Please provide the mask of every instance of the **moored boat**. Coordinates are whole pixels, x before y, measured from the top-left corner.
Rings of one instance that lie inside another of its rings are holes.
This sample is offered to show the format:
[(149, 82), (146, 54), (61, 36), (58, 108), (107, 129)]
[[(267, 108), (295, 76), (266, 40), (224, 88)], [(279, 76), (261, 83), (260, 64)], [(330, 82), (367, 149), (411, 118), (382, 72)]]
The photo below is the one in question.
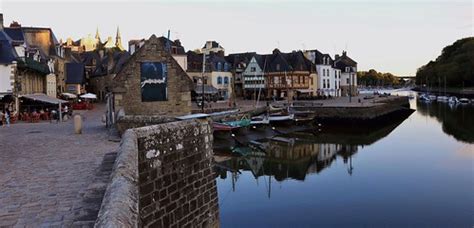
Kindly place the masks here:
[(437, 99), (438, 102), (448, 102), (449, 98), (450, 97), (444, 96), (438, 96)]
[(213, 127), (214, 131), (232, 131), (241, 128), (245, 127), (250, 126), (251, 122), (249, 119), (243, 118), (241, 120), (233, 121), (215, 122), (213, 122)]
[(270, 119), (269, 119), (268, 115), (261, 115), (259, 116), (255, 116), (251, 118), (251, 125), (266, 125), (270, 123)]
[(459, 102), (458, 98), (454, 96), (451, 96), (448, 101), (450, 104), (455, 104)]
[(460, 98), (459, 101), (459, 103), (464, 104), (469, 104), (470, 102), (471, 101), (467, 98)]

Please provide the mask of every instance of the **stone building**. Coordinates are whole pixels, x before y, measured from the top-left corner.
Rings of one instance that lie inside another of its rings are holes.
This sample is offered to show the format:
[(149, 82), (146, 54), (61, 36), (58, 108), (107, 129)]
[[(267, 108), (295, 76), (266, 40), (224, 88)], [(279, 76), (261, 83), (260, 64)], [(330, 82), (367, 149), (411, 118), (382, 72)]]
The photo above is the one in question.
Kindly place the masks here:
[(114, 101), (115, 111), (123, 110), (124, 115), (150, 115), (173, 116), (189, 114), (191, 111), (191, 92), (193, 85), (191, 80), (186, 73), (165, 47), (164, 43), (153, 34), (130, 58), (124, 65), (120, 72), (115, 76), (112, 90), (114, 97)]

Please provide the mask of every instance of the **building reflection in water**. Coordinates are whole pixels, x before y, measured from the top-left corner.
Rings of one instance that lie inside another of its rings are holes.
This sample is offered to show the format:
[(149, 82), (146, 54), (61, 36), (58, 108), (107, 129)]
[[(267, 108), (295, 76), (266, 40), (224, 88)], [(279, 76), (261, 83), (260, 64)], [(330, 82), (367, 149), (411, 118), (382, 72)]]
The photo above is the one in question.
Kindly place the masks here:
[(232, 179), (234, 191), (236, 182), (241, 171), (250, 171), (258, 182), (259, 177), (268, 177), (268, 196), (271, 197), (271, 188), (272, 178), (278, 182), (282, 182), (288, 179), (304, 181), (308, 175), (316, 174), (331, 166), (334, 161), (340, 157), (347, 166), (348, 175), (352, 175), (353, 170), (352, 157), (357, 151), (358, 145), (349, 145), (326, 143), (318, 143), (303, 139), (279, 136), (269, 139), (253, 142), (246, 146), (235, 147), (231, 148), (231, 152), (234, 156), (218, 161), (215, 167), (216, 174), (223, 179), (227, 179), (229, 172)]
[(313, 129), (302, 130), (248, 142), (235, 144), (224, 142), (218, 142), (214, 145), (233, 145), (225, 148), (215, 148), (216, 160), (215, 170), (217, 176), (226, 180), (230, 172), (234, 191), (237, 180), (242, 171), (250, 171), (257, 181), (262, 177), (269, 183), (268, 193), (270, 197), (272, 179), (281, 182), (290, 179), (304, 181), (308, 175), (315, 175), (330, 167), (338, 159), (342, 159), (348, 174), (353, 176), (355, 163), (352, 158), (358, 152), (358, 148), (372, 144), (388, 135), (399, 125), (412, 114), (414, 110), (406, 110), (382, 123), (370, 123), (359, 126), (323, 126), (322, 131)]

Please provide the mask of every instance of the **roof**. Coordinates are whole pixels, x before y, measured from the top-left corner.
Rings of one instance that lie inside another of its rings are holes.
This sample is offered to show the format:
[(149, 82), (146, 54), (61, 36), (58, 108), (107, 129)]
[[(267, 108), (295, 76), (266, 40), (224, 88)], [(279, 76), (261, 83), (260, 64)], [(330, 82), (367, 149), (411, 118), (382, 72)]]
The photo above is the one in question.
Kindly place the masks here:
[(331, 56), (329, 54), (325, 54), (316, 49), (312, 49), (314, 50), (307, 50), (306, 52), (314, 53), (315, 55), (314, 64), (320, 65), (323, 64), (324, 61), (322, 60), (326, 57), (327, 58), (329, 58), (329, 64), (331, 65), (333, 64), (333, 60)]
[(354, 72), (356, 71), (353, 69), (352, 69), (353, 67), (357, 67), (357, 62), (356, 62), (349, 57), (348, 57), (346, 52), (344, 51), (342, 55), (343, 56), (337, 56), (337, 57), (334, 63), (335, 68), (340, 69), (340, 70), (345, 72), (346, 68), (347, 67), (351, 67), (351, 70), (349, 71)]
[(0, 31), (0, 63), (3, 64), (7, 64), (11, 63), (16, 59), (17, 55), (12, 45), (11, 44), (11, 40), (9, 36), (5, 33), (2, 31)]
[(12, 40), (19, 41), (24, 41), (23, 33), (21, 27), (13, 27), (7, 28), (9, 27), (5, 28), (4, 27), (4, 31), (10, 36)]
[(185, 49), (184, 48), (181, 44), (179, 40), (172, 41), (167, 38), (163, 36), (157, 38), (166, 46), (164, 47), (166, 47), (169, 41), (169, 44), (175, 51), (171, 53), (174, 54), (186, 55)]
[(55, 104), (64, 103), (68, 103), (68, 101), (48, 96), (46, 94), (40, 93), (36, 93), (34, 94), (22, 95), (21, 97), (32, 100), (46, 103)]
[(83, 84), (84, 80), (84, 64), (80, 63), (66, 63), (66, 79), (65, 83), (68, 84)]
[(211, 48), (218, 48), (220, 46), (218, 42), (214, 41), (209, 41), (205, 43), (203, 47), (204, 48), (206, 48), (208, 42), (211, 42)]

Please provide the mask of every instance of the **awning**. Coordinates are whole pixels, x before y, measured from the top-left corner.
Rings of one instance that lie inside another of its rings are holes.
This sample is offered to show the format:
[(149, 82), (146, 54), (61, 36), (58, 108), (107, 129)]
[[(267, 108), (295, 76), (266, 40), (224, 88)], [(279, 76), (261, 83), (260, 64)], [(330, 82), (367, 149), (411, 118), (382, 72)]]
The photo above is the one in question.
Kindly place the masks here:
[[(214, 87), (210, 85), (204, 85), (204, 94), (217, 94), (218, 92), (218, 90)], [(201, 85), (195, 85), (195, 87), (194, 91), (198, 94), (202, 94), (203, 90), (203, 86)]]
[(38, 93), (34, 94), (22, 95), (21, 98), (25, 98), (30, 100), (43, 102), (46, 103), (55, 104), (64, 103), (68, 103), (68, 101), (52, 97), (47, 96), (46, 94), (41, 93)]
[(315, 92), (313, 90), (309, 89), (298, 89), (295, 91), (302, 93), (310, 93)]

